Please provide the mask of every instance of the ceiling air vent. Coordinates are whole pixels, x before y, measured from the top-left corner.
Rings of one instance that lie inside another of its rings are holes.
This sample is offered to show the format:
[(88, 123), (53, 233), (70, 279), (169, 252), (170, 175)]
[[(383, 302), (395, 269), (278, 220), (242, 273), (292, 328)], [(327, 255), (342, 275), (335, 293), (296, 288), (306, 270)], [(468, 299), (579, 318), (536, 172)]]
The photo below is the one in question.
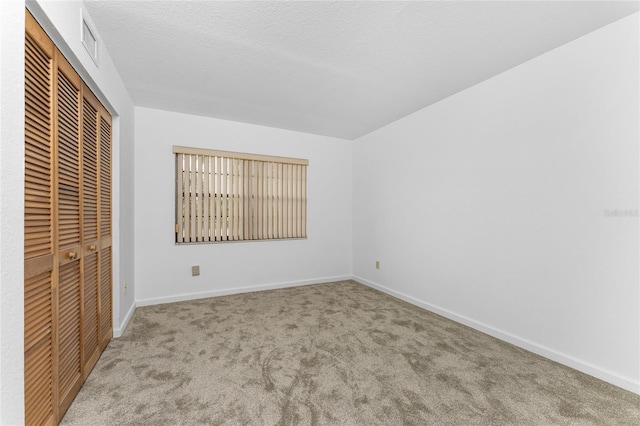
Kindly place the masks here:
[(98, 42), (94, 32), (87, 21), (83, 14), (82, 18), (81, 39), (82, 43), (97, 66), (98, 64)]

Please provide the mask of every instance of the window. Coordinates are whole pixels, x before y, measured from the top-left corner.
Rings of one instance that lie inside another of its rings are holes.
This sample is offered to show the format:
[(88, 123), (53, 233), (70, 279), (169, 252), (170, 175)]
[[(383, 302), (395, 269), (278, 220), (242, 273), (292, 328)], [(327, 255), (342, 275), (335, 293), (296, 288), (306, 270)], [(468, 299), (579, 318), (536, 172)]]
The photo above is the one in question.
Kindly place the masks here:
[(307, 192), (307, 172), (308, 160), (174, 146), (173, 151), (176, 156), (176, 222), (175, 227), (176, 243), (183, 243), (306, 238)]

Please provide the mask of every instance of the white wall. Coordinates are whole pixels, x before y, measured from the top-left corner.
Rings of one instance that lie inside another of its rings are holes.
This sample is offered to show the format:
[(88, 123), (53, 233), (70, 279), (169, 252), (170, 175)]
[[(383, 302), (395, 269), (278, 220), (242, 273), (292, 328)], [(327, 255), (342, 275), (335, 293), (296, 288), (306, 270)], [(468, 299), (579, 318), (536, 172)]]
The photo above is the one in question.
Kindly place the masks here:
[[(272, 128), (177, 113), (136, 107), (135, 183), (136, 299), (138, 305), (157, 303), (243, 291), (339, 279), (351, 276), (351, 244), (352, 238), (351, 215), (351, 171), (352, 165), (351, 144), (344, 140)], [(301, 240), (225, 243), (176, 246), (174, 242), (175, 204), (175, 157), (172, 151), (172, 145), (178, 145), (302, 158), (309, 158), (308, 179), (308, 239)], [(201, 276), (191, 277), (191, 265), (200, 264)]]
[[(0, 82), (2, 93), (0, 156), (0, 193), (1, 199), (0, 214), (0, 338), (2, 345), (0, 351), (0, 424), (20, 424), (24, 422), (23, 385), (23, 248), (24, 102), (24, 25), (25, 1), (0, 1), (1, 54), (2, 62)], [(96, 67), (79, 41), (81, 11), (83, 7), (81, 2), (43, 2), (27, 2), (29, 9), (83, 78), (115, 116), (113, 128), (113, 243), (114, 283), (127, 278), (133, 287), (133, 216), (128, 214), (132, 209), (120, 202), (133, 204), (133, 174), (132, 163), (128, 161), (121, 162), (120, 157), (132, 158), (133, 148), (134, 122), (133, 105), (106, 50), (100, 50), (100, 68)], [(116, 284), (114, 291), (114, 333), (118, 333), (128, 312), (133, 308), (133, 292), (121, 298)], [(121, 235), (121, 228), (128, 231), (131, 235)]]
[[(638, 208), (639, 108), (638, 13), (594, 32), (356, 140), (354, 147), (354, 275), (360, 280), (455, 319), (639, 393), (640, 347), (638, 217), (605, 217), (605, 210)], [(374, 261), (381, 260), (381, 270), (375, 270)]]

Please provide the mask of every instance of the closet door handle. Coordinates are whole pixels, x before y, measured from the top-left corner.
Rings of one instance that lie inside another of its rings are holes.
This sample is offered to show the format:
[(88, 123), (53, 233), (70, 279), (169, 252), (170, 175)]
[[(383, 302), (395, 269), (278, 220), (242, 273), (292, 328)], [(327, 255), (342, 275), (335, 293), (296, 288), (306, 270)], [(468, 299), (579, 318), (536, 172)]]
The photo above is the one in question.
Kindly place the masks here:
[(91, 245), (90, 247), (89, 245), (89, 251), (94, 251), (96, 250), (96, 246), (95, 245)]
[(77, 257), (77, 252), (76, 252), (73, 251), (68, 253), (68, 258), (72, 260), (76, 259)]

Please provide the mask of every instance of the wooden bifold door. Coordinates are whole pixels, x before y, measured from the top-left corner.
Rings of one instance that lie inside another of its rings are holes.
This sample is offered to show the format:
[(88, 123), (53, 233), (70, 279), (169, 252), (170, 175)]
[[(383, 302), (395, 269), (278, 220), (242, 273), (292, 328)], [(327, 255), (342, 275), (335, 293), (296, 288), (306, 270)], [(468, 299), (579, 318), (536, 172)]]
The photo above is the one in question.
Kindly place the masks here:
[(111, 199), (111, 117), (27, 10), (25, 45), (25, 239), (24, 326), (25, 420), (27, 425), (57, 424), (67, 409), (112, 336)]

